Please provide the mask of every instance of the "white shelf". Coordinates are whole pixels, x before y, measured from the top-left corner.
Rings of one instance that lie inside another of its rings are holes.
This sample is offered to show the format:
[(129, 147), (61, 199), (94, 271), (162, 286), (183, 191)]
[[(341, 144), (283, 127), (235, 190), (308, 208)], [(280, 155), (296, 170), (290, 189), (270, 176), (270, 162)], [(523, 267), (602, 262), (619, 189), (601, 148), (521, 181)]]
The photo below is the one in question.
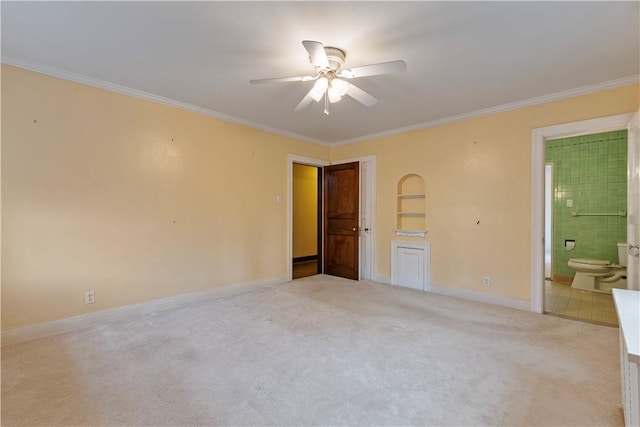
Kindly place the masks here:
[(425, 237), (428, 231), (424, 230), (404, 230), (396, 229), (395, 232), (396, 235), (404, 236)]
[(424, 217), (425, 215), (425, 213), (421, 212), (398, 212), (398, 215), (403, 216)]
[(398, 194), (397, 197), (401, 199), (414, 199), (425, 198), (425, 194)]

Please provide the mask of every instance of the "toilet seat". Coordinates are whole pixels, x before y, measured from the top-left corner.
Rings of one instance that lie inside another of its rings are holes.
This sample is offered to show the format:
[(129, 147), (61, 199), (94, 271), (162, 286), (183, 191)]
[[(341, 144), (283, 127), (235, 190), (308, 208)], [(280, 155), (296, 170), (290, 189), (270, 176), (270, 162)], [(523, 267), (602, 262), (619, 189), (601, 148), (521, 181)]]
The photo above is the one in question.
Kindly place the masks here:
[(611, 265), (610, 261), (606, 260), (588, 259), (576, 258), (578, 259), (569, 259), (568, 266), (576, 271), (581, 272), (593, 274), (602, 275), (607, 274), (610, 270)]
[(573, 258), (568, 261), (568, 266), (575, 271), (571, 287), (576, 289), (593, 292), (611, 293), (611, 288), (627, 288), (626, 268), (627, 264), (627, 244), (617, 243), (618, 255), (618, 260), (619, 264), (612, 263), (608, 260), (584, 258)]
[(570, 262), (582, 264), (601, 266), (606, 266), (611, 265), (610, 261), (606, 260), (590, 259), (580, 258), (576, 258), (574, 259), (570, 259)]

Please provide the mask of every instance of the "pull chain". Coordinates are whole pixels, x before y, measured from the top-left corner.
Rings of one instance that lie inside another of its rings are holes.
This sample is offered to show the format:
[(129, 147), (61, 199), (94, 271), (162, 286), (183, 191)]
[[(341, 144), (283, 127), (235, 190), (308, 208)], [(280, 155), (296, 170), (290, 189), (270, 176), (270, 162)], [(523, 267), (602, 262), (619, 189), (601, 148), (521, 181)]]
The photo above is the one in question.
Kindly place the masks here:
[(325, 92), (324, 97), (324, 104), (325, 102), (324, 113), (325, 115), (329, 115), (328, 104), (328, 99), (327, 92)]

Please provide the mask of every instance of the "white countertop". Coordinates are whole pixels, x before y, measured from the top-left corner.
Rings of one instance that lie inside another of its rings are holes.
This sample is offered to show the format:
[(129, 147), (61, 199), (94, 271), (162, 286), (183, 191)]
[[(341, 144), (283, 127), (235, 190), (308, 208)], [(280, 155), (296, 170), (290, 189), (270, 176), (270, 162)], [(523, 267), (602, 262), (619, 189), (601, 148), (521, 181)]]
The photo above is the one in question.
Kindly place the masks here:
[(640, 364), (640, 291), (613, 288), (612, 291), (617, 313), (620, 329), (621, 327), (622, 335), (626, 345), (629, 361)]

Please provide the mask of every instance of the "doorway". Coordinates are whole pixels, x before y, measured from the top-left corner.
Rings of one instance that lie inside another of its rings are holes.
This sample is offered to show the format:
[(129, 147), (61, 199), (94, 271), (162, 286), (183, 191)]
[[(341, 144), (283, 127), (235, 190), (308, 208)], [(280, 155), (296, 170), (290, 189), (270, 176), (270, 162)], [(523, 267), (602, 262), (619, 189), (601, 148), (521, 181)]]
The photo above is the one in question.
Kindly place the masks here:
[[(627, 129), (549, 139), (545, 143), (546, 170), (551, 162), (555, 165), (555, 177), (545, 176), (545, 196), (555, 195), (545, 198), (545, 270), (547, 266), (547, 249), (553, 254), (554, 265), (550, 275), (545, 271), (545, 312), (552, 314), (612, 325), (617, 325), (617, 318), (610, 289), (614, 286), (626, 288), (626, 281), (622, 278), (615, 283), (599, 282), (578, 274), (570, 264), (573, 259), (607, 260), (615, 265), (619, 263), (618, 244), (626, 242), (627, 150)], [(554, 235), (550, 236), (552, 221)]]
[[(293, 262), (294, 258), (293, 251), (293, 199), (294, 195), (293, 190), (293, 182), (294, 164), (313, 167), (320, 169), (329, 164), (329, 162), (322, 160), (291, 154), (289, 154), (287, 161), (287, 246), (287, 255), (286, 259), (287, 269), (287, 278), (289, 281), (293, 280)], [(322, 250), (323, 244), (321, 234), (318, 242), (319, 251), (318, 256), (322, 255)], [(322, 272), (321, 267), (316, 267), (318, 274)], [(318, 227), (321, 231), (322, 222), (320, 219)]]
[(292, 205), (292, 279), (297, 279), (322, 273), (322, 193), (323, 167), (294, 163), (292, 167)]
[[(360, 186), (359, 197), (360, 215), (358, 227), (359, 243), (359, 270), (358, 279), (363, 280), (375, 280), (375, 194), (376, 166), (376, 155), (370, 155), (357, 158), (341, 160), (333, 163), (338, 164), (360, 162)], [(288, 177), (287, 202), (288, 206), (287, 225), (288, 242), (287, 247), (287, 275), (289, 281), (293, 279), (293, 164), (299, 164), (322, 168), (329, 165), (327, 161), (289, 154), (288, 159)], [(320, 245), (324, 249), (324, 241), (320, 236)], [(320, 226), (325, 227), (321, 220)], [(319, 253), (323, 253), (322, 249)]]
[(533, 129), (532, 134), (532, 209), (531, 216), (532, 220), (531, 237), (531, 311), (544, 314), (545, 278), (545, 225), (544, 221), (545, 215), (545, 144), (547, 140), (579, 135), (593, 134), (603, 132), (622, 130), (626, 129), (633, 114), (623, 114), (614, 116)]

